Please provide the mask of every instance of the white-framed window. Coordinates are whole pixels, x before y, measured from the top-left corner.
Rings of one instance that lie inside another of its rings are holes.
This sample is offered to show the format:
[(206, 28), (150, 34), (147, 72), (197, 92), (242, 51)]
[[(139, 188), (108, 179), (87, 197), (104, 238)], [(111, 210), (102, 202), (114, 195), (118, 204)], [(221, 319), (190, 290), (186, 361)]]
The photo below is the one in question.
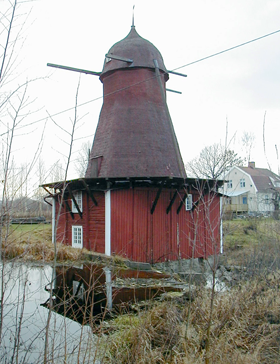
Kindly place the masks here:
[(185, 198), (185, 202), (186, 210), (188, 211), (192, 209), (192, 195), (190, 194), (189, 193), (186, 199)]
[(267, 195), (265, 195), (265, 204), (269, 204), (269, 196)]
[(241, 178), (240, 181), (240, 187), (243, 188), (245, 187), (245, 178)]
[(83, 227), (81, 226), (72, 226), (72, 247), (77, 248), (83, 249)]
[(227, 188), (232, 188), (232, 180), (229, 180), (227, 183)]
[[(77, 191), (73, 193), (73, 195), (78, 205), (81, 212), (82, 212), (82, 191)], [(72, 212), (74, 213), (78, 213), (78, 211), (75, 205), (73, 199), (72, 202)]]

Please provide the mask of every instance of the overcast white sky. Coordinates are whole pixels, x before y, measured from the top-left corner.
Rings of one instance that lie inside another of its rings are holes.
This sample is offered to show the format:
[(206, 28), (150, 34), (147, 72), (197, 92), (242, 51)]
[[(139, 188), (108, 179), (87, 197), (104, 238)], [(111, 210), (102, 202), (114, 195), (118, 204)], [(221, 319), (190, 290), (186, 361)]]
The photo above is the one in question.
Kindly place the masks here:
[[(195, 0), (160, 1), (154, 0), (115, 1), (69, 0), (39, 0), (27, 3), (21, 9), (32, 8), (25, 34), (26, 40), (20, 54), (22, 75), (27, 78), (48, 76), (50, 77), (31, 86), (29, 92), (37, 97), (36, 106), (43, 108), (31, 118), (35, 121), (44, 118), (49, 114), (53, 115), (74, 106), (75, 97), (79, 74), (72, 72), (47, 68), (48, 62), (101, 72), (105, 54), (113, 44), (125, 37), (130, 31), (133, 4), (135, 7), (135, 24), (137, 32), (156, 46), (162, 54), (167, 69), (172, 70), (204, 57), (280, 29), (280, 0)], [(263, 148), (263, 120), (266, 111), (265, 134), (267, 158), (273, 170), (277, 174), (279, 164), (276, 157), (275, 144), (280, 151), (279, 133), (280, 111), (280, 33), (268, 37), (207, 60), (182, 68), (177, 71), (187, 74), (186, 78), (171, 75), (166, 87), (181, 91), (182, 95), (168, 93), (167, 100), (183, 159), (185, 163), (199, 154), (202, 148), (217, 142), (231, 141), (230, 147), (241, 154), (239, 141), (244, 131), (253, 132), (256, 137), (256, 143), (251, 155), (257, 167), (269, 168)], [(102, 103), (102, 85), (97, 77), (82, 74), (78, 103), (90, 102), (78, 109), (81, 119), (76, 135), (74, 160), (82, 141), (92, 141)], [(48, 119), (45, 134), (43, 156), (50, 164), (59, 159), (63, 161), (62, 154), (66, 153), (65, 135)], [(74, 110), (54, 116), (54, 120), (64, 128), (70, 130)], [(29, 146), (35, 143), (33, 134), (20, 150), (20, 155), (27, 155)], [(36, 126), (43, 125), (44, 121), (40, 121)], [(228, 122), (228, 134), (226, 138), (226, 127)], [(76, 177), (72, 170), (70, 177)]]

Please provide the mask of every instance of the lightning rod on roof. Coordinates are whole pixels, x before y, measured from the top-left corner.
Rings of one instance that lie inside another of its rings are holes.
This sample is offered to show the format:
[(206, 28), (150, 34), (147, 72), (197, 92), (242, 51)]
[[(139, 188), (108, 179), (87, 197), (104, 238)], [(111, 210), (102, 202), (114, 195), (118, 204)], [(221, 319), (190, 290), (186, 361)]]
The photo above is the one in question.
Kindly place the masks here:
[(132, 18), (132, 27), (136, 26), (134, 24), (134, 11), (135, 5), (133, 5)]

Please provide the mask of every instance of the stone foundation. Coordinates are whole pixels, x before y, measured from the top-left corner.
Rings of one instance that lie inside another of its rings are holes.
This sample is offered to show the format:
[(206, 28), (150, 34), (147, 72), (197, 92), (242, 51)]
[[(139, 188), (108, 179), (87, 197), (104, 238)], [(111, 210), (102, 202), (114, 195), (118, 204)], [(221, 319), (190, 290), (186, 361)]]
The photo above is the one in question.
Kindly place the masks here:
[(202, 258), (184, 259), (179, 260), (175, 261), (170, 261), (159, 263), (154, 264), (152, 267), (160, 271), (172, 274), (178, 274), (182, 279), (186, 281), (190, 281), (193, 283), (201, 283), (205, 284), (206, 278), (211, 272), (211, 268), (213, 264), (214, 257), (208, 257), (208, 259), (206, 260)]

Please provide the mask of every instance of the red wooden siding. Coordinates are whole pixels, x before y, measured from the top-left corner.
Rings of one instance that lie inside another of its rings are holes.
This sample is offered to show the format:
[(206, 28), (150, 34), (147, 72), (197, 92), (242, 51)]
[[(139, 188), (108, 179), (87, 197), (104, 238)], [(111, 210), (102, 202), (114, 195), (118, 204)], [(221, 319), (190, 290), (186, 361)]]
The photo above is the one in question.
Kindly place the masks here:
[[(186, 211), (184, 205), (177, 215), (177, 210), (183, 197), (183, 192), (178, 193), (169, 213), (167, 215), (166, 210), (176, 190), (167, 189), (162, 190), (153, 214), (151, 214), (151, 209), (157, 194), (158, 189), (141, 187), (127, 190), (111, 190), (111, 250), (112, 254), (120, 255), (132, 260), (155, 263), (170, 260), (187, 259), (193, 257), (205, 257), (219, 252), (220, 244), (220, 204), (218, 195), (210, 194), (201, 197), (197, 192), (192, 192), (195, 208), (191, 211)], [(72, 245), (72, 225), (78, 225), (83, 227), (83, 247), (96, 252), (105, 253), (105, 192), (95, 192), (94, 196), (99, 206), (95, 206), (90, 197), (83, 190), (83, 219), (75, 212), (73, 220), (70, 213), (66, 208), (66, 204), (64, 202), (61, 212), (57, 234), (57, 240), (63, 242), (68, 245)], [(71, 208), (71, 199), (68, 197), (68, 203)]]
[[(111, 255), (117, 254), (126, 257), (130, 258), (132, 256), (133, 242), (133, 203), (131, 203), (133, 200), (133, 190), (132, 189), (128, 190), (120, 190), (116, 194), (114, 190), (111, 193), (111, 229), (114, 233), (114, 239), (117, 243), (117, 252), (115, 249), (115, 245), (112, 245), (111, 250)], [(122, 203), (125, 208), (121, 207)]]
[[(149, 213), (157, 193), (157, 189), (145, 188), (135, 189), (111, 192), (112, 221), (111, 238), (112, 252), (116, 254), (124, 256), (130, 259), (139, 261), (156, 262), (168, 260), (176, 260), (180, 258), (202, 257), (219, 251), (219, 226), (220, 222), (219, 215), (219, 197), (215, 195), (201, 197), (197, 206), (191, 211), (186, 211), (184, 205), (178, 215), (177, 210), (181, 201), (183, 194), (178, 194), (169, 214), (166, 214), (166, 210), (175, 191), (173, 190), (163, 190), (159, 198), (157, 205), (153, 214)], [(199, 200), (199, 194), (193, 194), (193, 202)]]
[(134, 189), (133, 210), (134, 217), (133, 228), (133, 249), (131, 259), (136, 256), (139, 256), (139, 261), (147, 262), (151, 261), (152, 247), (152, 231), (149, 222), (151, 205), (149, 203), (148, 194), (146, 189)]
[[(88, 198), (89, 202), (89, 228), (88, 245), (88, 249), (94, 251), (101, 253), (105, 253), (105, 196), (104, 192), (94, 192), (94, 196), (98, 204), (97, 206), (93, 203), (89, 196)], [(85, 236), (84, 239), (85, 241)]]
[[(95, 206), (90, 198), (84, 190), (83, 194), (82, 205), (82, 219), (78, 213), (73, 213), (73, 220), (66, 206), (65, 201), (62, 205), (56, 237), (58, 242), (61, 242), (67, 245), (72, 245), (72, 226), (83, 226), (83, 247), (89, 250), (104, 253), (105, 251), (105, 203), (104, 192), (95, 192), (94, 196), (99, 206)], [(59, 202), (57, 199), (56, 206), (56, 216), (58, 216), (59, 208)], [(66, 199), (71, 209), (72, 205), (70, 196)]]

